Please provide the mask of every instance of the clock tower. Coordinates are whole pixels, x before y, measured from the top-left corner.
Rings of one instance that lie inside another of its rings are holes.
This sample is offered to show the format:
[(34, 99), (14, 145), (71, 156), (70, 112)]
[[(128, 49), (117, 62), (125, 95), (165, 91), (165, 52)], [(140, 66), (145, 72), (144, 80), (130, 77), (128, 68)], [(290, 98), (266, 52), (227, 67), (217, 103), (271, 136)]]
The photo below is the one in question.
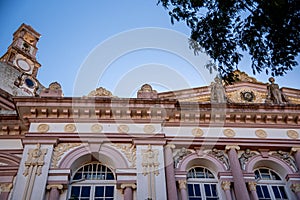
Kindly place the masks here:
[(14, 67), (21, 72), (27, 75), (29, 75), (33, 77), (36, 77), (37, 73), (38, 70), (41, 65), (37, 62), (36, 58), (36, 54), (38, 49), (36, 45), (41, 35), (37, 32), (30, 26), (23, 23), (17, 30), (13, 35), (13, 41), (11, 45), (9, 46), (7, 51), (0, 59), (0, 61), (8, 64)]
[[(41, 65), (36, 59), (37, 47), (37, 43), (41, 35), (37, 32), (30, 26), (23, 23), (17, 30), (13, 35), (13, 40), (6, 52), (0, 59), (0, 105), (1, 103), (1, 98), (10, 98), (10, 100), (12, 96), (38, 96), (44, 87), (37, 79), (38, 68), (39, 69)], [(1, 110), (1, 104), (0, 107)]]

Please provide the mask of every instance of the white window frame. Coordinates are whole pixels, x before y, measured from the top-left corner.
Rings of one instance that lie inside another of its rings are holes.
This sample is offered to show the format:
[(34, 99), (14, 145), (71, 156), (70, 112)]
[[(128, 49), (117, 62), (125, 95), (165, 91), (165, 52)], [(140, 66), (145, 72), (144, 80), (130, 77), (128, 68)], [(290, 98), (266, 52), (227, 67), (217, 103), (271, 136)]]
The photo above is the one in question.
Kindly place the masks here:
[[(117, 196), (117, 194), (115, 174), (111, 168), (99, 162), (89, 162), (77, 168), (72, 177), (71, 182), (69, 185), (68, 192), (68, 200), (71, 199), (71, 191), (73, 186), (86, 186), (91, 187), (90, 191), (90, 195), (89, 199), (94, 199), (95, 191), (96, 187), (99, 186), (113, 186), (114, 188), (113, 198), (114, 200)], [(73, 182), (73, 179), (76, 173), (83, 167), (87, 165), (91, 165), (94, 164), (101, 164), (101, 165), (106, 167), (113, 173), (114, 179), (115, 180), (104, 180), (100, 179), (88, 180), (82, 179), (84, 180), (74, 180)], [(106, 198), (110, 198), (112, 197), (108, 197)], [(80, 197), (79, 199), (81, 199)], [(105, 197), (104, 198), (105, 200)]]
[(260, 167), (262, 168), (255, 169), (254, 172), (258, 170), (265, 169), (269, 170), (269, 174), (271, 174), (271, 172), (275, 173), (280, 179), (281, 180), (264, 179), (258, 179), (257, 182), (257, 187), (260, 186), (267, 186), (268, 191), (270, 195), (270, 199), (272, 200), (276, 200), (274, 192), (272, 186), (282, 186), (284, 187), (285, 195), (287, 196), (286, 200), (288, 200), (288, 195), (285, 182), (282, 179), (279, 174), (275, 171), (266, 167)]
[[(205, 184), (211, 185), (215, 185), (216, 186), (217, 196), (219, 200), (220, 198), (220, 193), (218, 185), (218, 181), (215, 177), (215, 176), (208, 168), (201, 166), (194, 166), (188, 170), (188, 174), (190, 171), (191, 170), (197, 168), (203, 168), (205, 170), (209, 170), (207, 171), (213, 175), (213, 178), (188, 178), (187, 176), (187, 185), (192, 184), (198, 184), (200, 189), (201, 197), (202, 200), (206, 200), (206, 198), (214, 198), (212, 197), (207, 197), (205, 193)], [(187, 190), (188, 196), (189, 194)], [(188, 198), (190, 198), (190, 197), (189, 195)], [(194, 198), (198, 198), (196, 197), (194, 197)], [(193, 198), (193, 196), (191, 197), (192, 198)], [(187, 189), (188, 191), (188, 188)]]

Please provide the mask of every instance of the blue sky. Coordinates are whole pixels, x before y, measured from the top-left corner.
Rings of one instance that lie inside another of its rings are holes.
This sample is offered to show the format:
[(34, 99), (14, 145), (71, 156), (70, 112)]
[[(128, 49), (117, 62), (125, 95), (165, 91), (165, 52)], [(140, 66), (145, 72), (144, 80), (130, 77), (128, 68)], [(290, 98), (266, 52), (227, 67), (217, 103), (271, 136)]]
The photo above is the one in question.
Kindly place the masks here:
[[(134, 96), (137, 89), (144, 83), (150, 83), (158, 91), (174, 90), (205, 85), (209, 84), (211, 78), (200, 68), (209, 60), (204, 56), (199, 58), (199, 62), (193, 64), (188, 58), (172, 49), (174, 44), (178, 46), (183, 45), (179, 41), (175, 41), (177, 36), (189, 36), (189, 31), (183, 22), (172, 25), (167, 11), (163, 9), (161, 5), (157, 6), (157, 0), (87, 0), (83, 1), (77, 0), (50, 1), (28, 0), (2, 0), (0, 4), (0, 54), (3, 55), (12, 41), (12, 34), (23, 22), (31, 26), (42, 35), (38, 44), (38, 49), (37, 59), (42, 65), (39, 71), (38, 78), (43, 85), (48, 86), (52, 81), (57, 81), (62, 85), (65, 96), (84, 95), (88, 94), (91, 89), (102, 86), (112, 91), (114, 95), (123, 97)], [(130, 41), (141, 42), (140, 46), (129, 49), (117, 55), (105, 66), (105, 73), (95, 74), (96, 69), (102, 59), (107, 58), (106, 54), (119, 52), (118, 50), (128, 46)], [(298, 78), (300, 70), (298, 66), (296, 69), (285, 76), (276, 78), (276, 82), (282, 87), (291, 87), (300, 88)], [(161, 47), (159, 43), (154, 46), (144, 46), (143, 40), (160, 40), (161, 44), (165, 42), (170, 44), (170, 48)], [(249, 62), (246, 57), (239, 68), (252, 76), (252, 72), (248, 70)], [(83, 73), (92, 54), (96, 60), (93, 67), (86, 69), (90, 71), (86, 74)], [(153, 29), (164, 28), (157, 36), (148, 35)], [(103, 51), (103, 47), (107, 44), (111, 44), (124, 36), (123, 40), (117, 44), (110, 46)], [(263, 82), (267, 82), (268, 76), (258, 74), (257, 79)], [(138, 34), (140, 30), (147, 30), (148, 34), (137, 35), (140, 40), (135, 40), (134, 35)], [(163, 36), (163, 31), (170, 31), (170, 38)], [(83, 85), (87, 86), (78, 90)], [(92, 79), (93, 76), (98, 78)]]

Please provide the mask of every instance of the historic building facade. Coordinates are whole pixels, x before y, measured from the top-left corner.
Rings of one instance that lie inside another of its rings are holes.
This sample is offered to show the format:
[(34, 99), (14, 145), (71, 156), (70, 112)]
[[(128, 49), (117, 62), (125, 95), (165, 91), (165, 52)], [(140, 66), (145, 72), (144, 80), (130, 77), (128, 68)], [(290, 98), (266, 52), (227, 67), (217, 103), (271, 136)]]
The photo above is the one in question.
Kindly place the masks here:
[(63, 97), (59, 83), (53, 83), (46, 87), (42, 86), (36, 78), (40, 64), (36, 61), (37, 41), (41, 35), (27, 25), (23, 24), (14, 34), (13, 42), (0, 61), (0, 199), (27, 200), (47, 199), (56, 200), (118, 199), (187, 200), (209, 199), (214, 200), (300, 199), (300, 89), (280, 88), (271, 77), (268, 83), (262, 83), (242, 72), (236, 71), (238, 79), (234, 84), (223, 86), (222, 81), (217, 78), (211, 85), (190, 89), (158, 93), (148, 84), (143, 85), (137, 94), (137, 98), (119, 98), (103, 88), (98, 88), (84, 97)]

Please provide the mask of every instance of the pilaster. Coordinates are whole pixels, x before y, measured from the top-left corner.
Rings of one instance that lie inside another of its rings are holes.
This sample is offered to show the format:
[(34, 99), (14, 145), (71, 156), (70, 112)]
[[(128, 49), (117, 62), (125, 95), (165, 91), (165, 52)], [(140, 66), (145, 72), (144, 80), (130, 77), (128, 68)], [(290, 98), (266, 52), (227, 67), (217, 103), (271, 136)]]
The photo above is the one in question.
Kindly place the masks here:
[(221, 186), (224, 191), (226, 198), (226, 200), (232, 200), (231, 193), (230, 189), (231, 191), (231, 182), (229, 181), (222, 181)]
[(175, 178), (174, 167), (174, 163), (172, 149), (176, 148), (174, 144), (166, 144), (164, 148), (165, 164), (166, 176), (167, 194), (168, 199), (176, 200), (178, 199), (177, 194), (176, 182)]
[(137, 199), (167, 200), (167, 196), (165, 175), (164, 154), (164, 146), (165, 142), (159, 141), (153, 141), (149, 140), (143, 140), (135, 141), (137, 152), (136, 151), (137, 159), (136, 163), (137, 175), (137, 185), (141, 185), (144, 187), (137, 187)]
[(124, 200), (131, 200), (135, 199), (133, 197), (133, 190), (136, 189), (136, 184), (132, 183), (123, 183), (125, 184), (121, 184), (121, 189), (123, 189), (124, 196)]
[(251, 193), (251, 199), (254, 200), (258, 200), (258, 196), (256, 191), (256, 187), (257, 183), (253, 181), (249, 182), (248, 183), (248, 188)]
[(178, 183), (180, 191), (181, 196), (181, 200), (188, 200), (187, 187), (187, 181), (184, 179), (180, 179), (182, 180), (178, 180)]
[(228, 150), (228, 154), (230, 166), (230, 168), (232, 172), (234, 184), (234, 188), (235, 194), (237, 199), (250, 200), (248, 193), (243, 175), (238, 158), (237, 150), (238, 150), (241, 148), (237, 145), (228, 145), (224, 148), (227, 150)]
[(24, 147), (23, 155), (20, 163), (19, 168), (16, 179), (16, 184), (13, 191), (12, 195), (12, 199), (20, 199), (24, 200), (37, 199), (45, 199), (45, 191), (51, 160), (53, 149), (53, 144), (48, 143), (44, 144), (40, 143), (35, 143), (26, 143)]

